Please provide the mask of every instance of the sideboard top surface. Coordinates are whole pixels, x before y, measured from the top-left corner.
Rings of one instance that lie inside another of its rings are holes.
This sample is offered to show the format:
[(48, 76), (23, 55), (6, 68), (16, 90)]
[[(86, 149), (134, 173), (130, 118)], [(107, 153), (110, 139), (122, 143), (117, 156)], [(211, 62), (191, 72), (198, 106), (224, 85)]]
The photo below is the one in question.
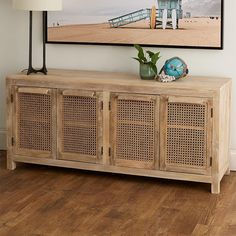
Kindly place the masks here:
[(36, 74), (30, 75), (28, 76), (24, 73), (15, 74), (7, 76), (7, 82), (14, 85), (23, 85), (26, 83), (30, 85), (50, 87), (53, 85), (63, 84), (74, 88), (78, 88), (82, 85), (86, 84), (91, 85), (97, 84), (107, 86), (140, 86), (146, 89), (178, 89), (191, 90), (210, 91), (217, 91), (226, 84), (231, 83), (231, 79), (229, 78), (216, 77), (196, 76), (188, 76), (177, 81), (170, 83), (162, 83), (155, 81), (145, 81), (140, 79), (138, 75), (130, 74), (126, 73), (110, 72), (88, 71), (64, 70), (56, 69), (52, 69), (48, 71), (48, 75)]

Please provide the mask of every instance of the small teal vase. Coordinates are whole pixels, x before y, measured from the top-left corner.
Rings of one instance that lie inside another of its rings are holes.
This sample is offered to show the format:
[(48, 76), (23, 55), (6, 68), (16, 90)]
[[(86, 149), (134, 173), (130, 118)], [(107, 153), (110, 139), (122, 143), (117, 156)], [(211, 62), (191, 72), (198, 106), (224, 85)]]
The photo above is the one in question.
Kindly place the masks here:
[(152, 68), (149, 64), (141, 63), (140, 64), (140, 75), (141, 79), (146, 80), (154, 80), (156, 76), (156, 75)]

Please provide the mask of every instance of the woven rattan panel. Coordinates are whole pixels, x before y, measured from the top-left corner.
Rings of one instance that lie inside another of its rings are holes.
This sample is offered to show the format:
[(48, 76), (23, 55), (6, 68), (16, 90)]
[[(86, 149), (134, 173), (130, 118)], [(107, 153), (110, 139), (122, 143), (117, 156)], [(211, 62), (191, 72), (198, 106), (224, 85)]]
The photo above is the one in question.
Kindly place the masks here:
[(42, 151), (52, 151), (52, 97), (49, 95), (38, 94), (22, 93), (18, 93), (17, 116), (17, 129), (18, 133), (17, 138), (17, 144), (19, 149), (28, 149)]
[(197, 168), (205, 168), (207, 164), (206, 150), (207, 146), (206, 139), (206, 117), (207, 107), (206, 105), (196, 104), (169, 103), (168, 106), (167, 136), (167, 152), (166, 163), (171, 165), (182, 166)]
[(168, 106), (168, 124), (173, 125), (179, 125), (197, 127), (204, 127), (205, 123), (205, 117), (206, 107), (205, 105), (197, 104), (193, 104), (173, 103), (169, 103)]
[(155, 130), (154, 125), (155, 114), (154, 116), (155, 102), (153, 101), (146, 101), (124, 100), (117, 100), (117, 110), (116, 131), (116, 140), (113, 142), (116, 142), (116, 154), (115, 159), (136, 161), (141, 162), (154, 162), (154, 134)]
[(78, 96), (63, 96), (63, 113), (62, 117), (63, 127), (63, 150), (64, 152), (81, 154), (88, 155), (96, 157), (97, 155), (97, 98), (86, 97)]

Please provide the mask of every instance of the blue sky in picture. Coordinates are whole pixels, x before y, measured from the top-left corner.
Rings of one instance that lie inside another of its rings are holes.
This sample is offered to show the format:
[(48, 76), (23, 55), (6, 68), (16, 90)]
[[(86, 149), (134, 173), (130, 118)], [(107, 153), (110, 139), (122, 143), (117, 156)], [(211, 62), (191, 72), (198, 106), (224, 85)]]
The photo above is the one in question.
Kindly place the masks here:
[[(154, 5), (158, 8), (157, 0), (142, 0), (136, 1), (118, 0), (114, 1), (110, 0), (101, 0), (97, 1), (93, 0), (63, 0), (63, 12), (50, 12), (48, 19), (49, 27), (58, 22), (60, 25), (75, 24), (96, 23), (100, 23), (107, 22), (109, 19), (135, 11), (141, 9), (146, 8), (150, 8)], [(184, 12), (191, 12), (192, 16), (201, 16), (220, 15), (221, 7), (221, 0), (182, 0), (183, 4), (183, 8)]]

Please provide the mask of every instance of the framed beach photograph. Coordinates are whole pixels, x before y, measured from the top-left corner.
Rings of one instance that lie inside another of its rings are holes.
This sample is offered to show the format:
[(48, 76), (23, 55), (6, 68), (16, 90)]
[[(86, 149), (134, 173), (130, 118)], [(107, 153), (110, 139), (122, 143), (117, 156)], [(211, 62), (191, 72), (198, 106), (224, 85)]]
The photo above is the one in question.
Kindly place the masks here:
[(45, 27), (47, 35), (47, 43), (67, 43), (90, 44), (115, 45), (129, 45), (138, 44), (144, 46), (171, 47), (190, 48), (223, 49), (223, 0), (145, 0), (133, 1), (121, 0), (117, 1), (111, 0), (101, 0), (97, 1), (91, 0), (63, 0), (63, 11), (59, 12), (49, 12), (47, 16), (47, 26)]

